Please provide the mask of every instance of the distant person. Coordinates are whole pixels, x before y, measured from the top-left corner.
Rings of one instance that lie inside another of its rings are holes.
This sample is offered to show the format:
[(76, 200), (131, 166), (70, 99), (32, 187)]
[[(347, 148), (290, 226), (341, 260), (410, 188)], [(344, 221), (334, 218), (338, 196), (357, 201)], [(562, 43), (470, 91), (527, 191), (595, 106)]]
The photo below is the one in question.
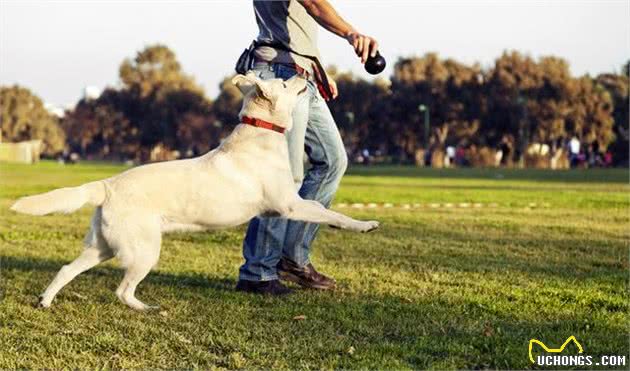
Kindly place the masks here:
[[(293, 127), (287, 134), (290, 161), (293, 175), (301, 197), (319, 202), (329, 207), (347, 166), (347, 155), (338, 129), (325, 100), (335, 99), (338, 93), (335, 82), (327, 76), (322, 64), (317, 41), (318, 25), (347, 41), (363, 63), (371, 56), (375, 56), (378, 49), (376, 40), (359, 32), (342, 18), (328, 1), (291, 0), (287, 1), (254, 1), (253, 6), (259, 33), (257, 39), (239, 59), (236, 70), (241, 73), (251, 69), (261, 79), (280, 78), (286, 80), (296, 75), (300, 75), (308, 80), (307, 91), (298, 102), (293, 113)], [(310, 261), (310, 249), (318, 231), (319, 225), (270, 217), (256, 217), (250, 222), (243, 245), (244, 264), (240, 268), (239, 280), (236, 290), (262, 294), (283, 295), (291, 291), (280, 282), (279, 278), (295, 282), (304, 287), (325, 290), (335, 288), (335, 280), (318, 272)], [(303, 160), (305, 152), (310, 165), (305, 175)]]
[(362, 152), (362, 156), (364, 160), (363, 163), (366, 165), (370, 165), (371, 163), (371, 156), (369, 150), (370, 149), (364, 148)]
[(571, 168), (574, 168), (578, 166), (580, 161), (580, 149), (581, 145), (580, 142), (576, 136), (573, 136), (570, 140), (568, 144), (569, 148), (569, 160)]
[(592, 144), (593, 153), (595, 166), (601, 167), (604, 166), (604, 162), (603, 155), (600, 148), (599, 142), (596, 139)]
[(466, 151), (463, 145), (461, 144), (457, 146), (455, 157), (455, 162), (458, 167), (465, 166), (466, 164)]
[(454, 164), (455, 160), (456, 150), (454, 146), (450, 145), (446, 147), (446, 166), (448, 167), (450, 167)]
[(594, 145), (590, 144), (585, 154), (587, 161), (588, 167), (595, 167), (597, 164), (597, 152)]
[(499, 146), (499, 150), (500, 150), (502, 154), (501, 156), (500, 165), (507, 166), (511, 155), (511, 146), (509, 140), (504, 136), (501, 141)]
[(424, 152), (424, 157), (423, 162), (424, 160), (424, 166), (429, 167), (431, 167), (432, 154), (432, 150), (433, 149), (429, 148)]
[(609, 150), (607, 150), (604, 155), (603, 160), (605, 168), (606, 167), (611, 167), (613, 163), (613, 156), (611, 151)]

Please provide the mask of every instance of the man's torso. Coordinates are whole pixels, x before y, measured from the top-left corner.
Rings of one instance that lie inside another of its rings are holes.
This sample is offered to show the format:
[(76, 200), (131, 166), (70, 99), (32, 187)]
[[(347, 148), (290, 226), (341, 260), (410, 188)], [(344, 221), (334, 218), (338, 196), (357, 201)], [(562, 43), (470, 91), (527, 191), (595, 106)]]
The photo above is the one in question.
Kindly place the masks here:
[(314, 67), (312, 60), (301, 56), (297, 53), (320, 58), (317, 43), (317, 34), (318, 26), (315, 20), (308, 14), (303, 6), (296, 0), (288, 1), (253, 1), (256, 19), (259, 29), (257, 41), (265, 43), (278, 43), (295, 52), (293, 53), (264, 46), (256, 49), (255, 56), (261, 60), (279, 63), (294, 63), (308, 71), (312, 71)]

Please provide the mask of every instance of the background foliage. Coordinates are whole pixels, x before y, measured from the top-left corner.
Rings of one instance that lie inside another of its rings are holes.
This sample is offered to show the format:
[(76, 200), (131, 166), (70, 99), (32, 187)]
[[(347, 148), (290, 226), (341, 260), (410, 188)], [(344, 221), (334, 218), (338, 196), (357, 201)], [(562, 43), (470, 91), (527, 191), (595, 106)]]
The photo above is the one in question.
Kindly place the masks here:
[[(412, 162), (420, 149), (441, 150), (447, 145), (486, 148), (503, 148), (507, 164), (520, 160), (530, 143), (543, 143), (559, 149), (574, 135), (585, 145), (594, 144), (603, 152), (609, 148), (617, 165), (628, 164), (628, 62), (619, 73), (609, 73), (593, 76), (572, 77), (566, 60), (552, 56), (536, 59), (512, 50), (500, 56), (490, 68), (481, 68), (478, 64), (468, 65), (430, 53), (423, 56), (398, 59), (390, 80), (379, 78), (371, 82), (332, 67), (327, 72), (338, 81), (340, 95), (330, 106), (351, 154), (366, 149), (397, 162)], [(138, 52), (134, 59), (124, 59), (119, 69), (121, 87), (107, 89), (96, 99), (82, 99), (60, 122), (45, 111), (40, 100), (23, 87), (2, 87), (2, 132), (5, 139), (12, 141), (44, 137), (48, 155), (63, 150), (66, 133), (68, 149), (86, 157), (115, 159), (152, 160), (154, 150), (177, 151), (179, 155), (196, 155), (218, 145), (237, 122), (242, 96), (227, 76), (220, 85), (220, 91), (214, 102), (205, 96), (202, 88), (182, 70), (174, 52), (163, 45), (152, 45)], [(425, 137), (422, 112), (417, 109), (421, 103), (429, 108), (431, 125), (429, 139)]]
[(45, 109), (43, 103), (40, 98), (36, 96), (27, 89), (19, 86), (14, 86), (10, 87), (0, 87), (0, 127), (2, 140), (14, 142), (35, 139), (43, 139), (43, 153), (49, 155), (57, 153), (64, 149), (66, 136), (59, 123), (59, 120)]

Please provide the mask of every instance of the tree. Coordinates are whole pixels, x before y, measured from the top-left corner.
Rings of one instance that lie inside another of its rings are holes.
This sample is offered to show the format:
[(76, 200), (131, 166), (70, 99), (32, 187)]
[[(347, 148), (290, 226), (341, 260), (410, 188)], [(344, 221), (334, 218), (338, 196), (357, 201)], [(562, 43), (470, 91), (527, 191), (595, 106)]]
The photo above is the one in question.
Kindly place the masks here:
[(339, 92), (339, 96), (329, 104), (332, 113), (340, 129), (344, 142), (351, 152), (366, 148), (387, 152), (394, 144), (392, 136), (388, 135), (390, 131), (388, 127), (389, 123), (387, 119), (390, 93), (389, 86), (384, 80), (377, 80), (372, 83), (356, 77), (351, 73), (339, 73), (332, 66), (327, 73), (336, 80)]
[(597, 77), (597, 83), (607, 90), (611, 97), (613, 106), (613, 112), (614, 128), (613, 130), (615, 138), (609, 149), (613, 152), (613, 158), (616, 165), (627, 166), (629, 153), (628, 154), (629, 143), (630, 121), (629, 78), (630, 60), (622, 68), (622, 74), (609, 73), (607, 74), (602, 74)]
[(124, 60), (119, 69), (119, 76), (126, 89), (133, 90), (137, 90), (141, 98), (145, 98), (151, 95), (156, 95), (159, 99), (169, 92), (174, 91), (187, 90), (198, 94), (203, 95), (203, 89), (197, 85), (192, 77), (183, 73), (181, 66), (177, 60), (174, 52), (164, 45), (157, 44), (157, 45), (148, 46), (137, 54), (133, 61), (129, 59)]
[(494, 68), (489, 71), (486, 83), (487, 108), (483, 116), (481, 129), (491, 143), (506, 137), (514, 138), (518, 154), (522, 156), (532, 141), (542, 143), (553, 144), (574, 135), (584, 142), (597, 142), (601, 148), (605, 148), (613, 140), (612, 127), (612, 102), (609, 94), (600, 87), (589, 77), (573, 78), (570, 73), (568, 63), (562, 59), (554, 57), (544, 57), (536, 61), (517, 52), (505, 53), (496, 60)]
[(15, 142), (36, 139), (41, 139), (43, 143), (42, 153), (46, 155), (51, 156), (60, 152), (64, 149), (65, 143), (65, 134), (59, 124), (59, 120), (45, 109), (41, 99), (32, 93), (29, 89), (16, 85), (9, 87), (0, 87), (0, 124), (3, 140)]
[[(423, 57), (401, 59), (396, 63), (392, 80), (392, 97), (391, 102), (392, 114), (395, 124), (394, 132), (404, 152), (410, 155), (418, 148), (423, 147), (423, 143), (430, 140), (436, 145), (441, 141), (455, 141), (462, 138), (455, 138), (456, 135), (473, 135), (476, 131), (483, 104), (482, 86), (483, 78), (479, 65), (467, 66), (450, 59), (442, 60), (436, 53), (427, 53)], [(425, 137), (423, 125), (423, 117), (417, 108), (421, 104), (429, 108), (432, 133), (429, 138)]]
[(122, 64), (120, 68), (120, 78), (124, 85), (123, 91), (129, 95), (130, 101), (122, 109), (132, 125), (138, 127), (140, 144), (144, 148), (149, 149), (159, 144), (171, 149), (187, 149), (188, 144), (179, 140), (178, 133), (185, 133), (187, 130), (180, 130), (179, 125), (186, 125), (187, 121), (181, 119), (188, 113), (194, 113), (198, 115), (208, 114), (210, 103), (205, 97), (201, 88), (194, 82), (193, 78), (184, 73), (174, 53), (164, 45), (152, 45), (137, 53), (133, 62), (127, 59)]
[(531, 138), (530, 130), (532, 125), (532, 110), (536, 111), (535, 102), (538, 96), (538, 90), (543, 82), (542, 71), (533, 59), (528, 56), (524, 56), (517, 52), (506, 53), (505, 53), (495, 61), (495, 66), (487, 74), (485, 89), (487, 97), (487, 108), (483, 116), (481, 130), (487, 137), (490, 144), (498, 143), (505, 138), (514, 138), (516, 143), (510, 143), (522, 155), (525, 151)]
[(599, 149), (605, 149), (611, 143), (614, 137), (613, 130), (613, 125), (614, 121), (612, 116), (613, 104), (610, 93), (595, 81), (587, 76), (574, 80), (575, 88), (569, 98), (571, 108), (567, 113), (565, 130), (568, 135), (575, 135), (586, 143), (590, 143), (597, 142)]
[(62, 122), (64, 129), (68, 135), (68, 144), (74, 151), (78, 151), (82, 156), (95, 155), (101, 158), (107, 158), (119, 160), (134, 159), (141, 150), (139, 128), (132, 123), (127, 116), (128, 111), (133, 110), (134, 99), (129, 93), (112, 89), (106, 89), (97, 100), (82, 100), (76, 105), (75, 109), (67, 113)]
[(238, 123), (238, 114), (242, 106), (243, 96), (239, 89), (231, 82), (233, 76), (228, 76), (223, 79), (219, 86), (219, 94), (214, 101), (212, 111), (217, 120), (217, 126), (230, 128)]
[(152, 149), (158, 146), (167, 150), (178, 150), (185, 153), (192, 149), (196, 153), (207, 150), (211, 145), (216, 145), (219, 134), (216, 129), (211, 103), (193, 79), (182, 71), (174, 53), (165, 46), (155, 45), (138, 52), (134, 60), (125, 59), (120, 68), (120, 78), (123, 83), (122, 89), (107, 89), (97, 100), (82, 100), (72, 112), (64, 119), (64, 128), (72, 135), (71, 146), (85, 155), (92, 154), (107, 157), (147, 160)]

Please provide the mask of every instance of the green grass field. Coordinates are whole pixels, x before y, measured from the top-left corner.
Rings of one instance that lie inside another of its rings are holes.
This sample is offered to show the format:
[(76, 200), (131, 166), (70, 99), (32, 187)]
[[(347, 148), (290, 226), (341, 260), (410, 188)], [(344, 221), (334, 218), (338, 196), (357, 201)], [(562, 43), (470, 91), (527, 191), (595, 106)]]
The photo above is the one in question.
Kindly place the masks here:
[[(381, 220), (382, 228), (371, 234), (356, 234), (323, 227), (311, 256), (318, 269), (337, 278), (340, 287), (334, 292), (299, 291), (288, 298), (257, 297), (235, 292), (244, 227), (216, 232), (166, 235), (159, 265), (138, 288), (138, 298), (150, 304), (160, 304), (160, 311), (137, 313), (118, 302), (113, 292), (123, 276), (115, 260), (83, 274), (61, 291), (50, 310), (35, 309), (36, 299), (60, 268), (79, 254), (92, 210), (87, 207), (74, 214), (33, 217), (9, 212), (8, 207), (17, 197), (110, 176), (125, 169), (119, 166), (94, 164), (70, 166), (45, 163), (32, 166), (0, 164), (0, 368), (157, 368), (422, 369), (535, 368), (528, 359), (528, 342), (535, 337), (554, 349), (574, 334), (589, 356), (628, 355), (629, 308), (628, 273), (628, 243), (630, 235), (628, 170), (559, 171), (489, 170), (466, 169), (443, 171), (403, 167), (353, 168), (344, 179), (336, 203), (392, 202), (394, 208), (342, 208), (355, 217)], [(459, 207), (460, 203), (482, 203), (482, 207)], [(419, 207), (406, 209), (397, 205), (420, 203)], [(577, 354), (574, 345), (562, 354)]]

